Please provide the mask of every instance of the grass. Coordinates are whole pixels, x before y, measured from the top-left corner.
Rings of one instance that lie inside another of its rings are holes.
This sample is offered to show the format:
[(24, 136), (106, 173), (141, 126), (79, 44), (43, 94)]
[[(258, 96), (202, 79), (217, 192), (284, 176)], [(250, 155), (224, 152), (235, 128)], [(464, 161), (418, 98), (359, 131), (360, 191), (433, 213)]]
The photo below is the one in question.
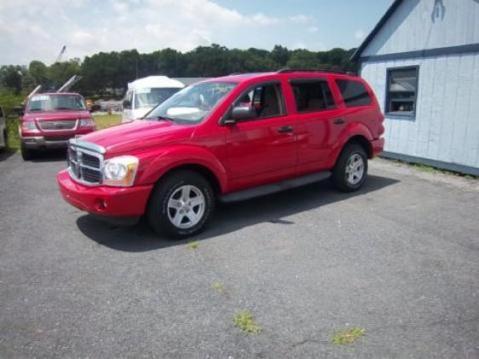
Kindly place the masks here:
[(20, 143), (18, 131), (18, 117), (7, 117), (6, 121), (7, 135), (7, 145), (8, 149), (13, 150), (18, 150), (20, 147)]
[(354, 327), (352, 328), (339, 331), (338, 331), (333, 335), (332, 342), (337, 345), (345, 345), (352, 344), (358, 340), (361, 337), (365, 335), (365, 328)]
[(117, 125), (121, 123), (121, 115), (115, 114), (111, 114), (113, 115), (93, 115), (94, 120), (96, 124), (98, 130), (99, 130), (111, 127)]
[[(18, 116), (11, 116), (6, 119), (7, 136), (8, 138), (7, 145), (8, 149), (15, 151), (20, 149), (20, 143), (18, 131)], [(107, 128), (121, 123), (121, 115), (114, 115), (93, 115), (94, 120), (96, 124), (98, 130)]]
[(259, 334), (262, 330), (262, 329), (255, 321), (253, 316), (250, 311), (246, 310), (243, 310), (234, 315), (233, 320), (235, 327), (239, 328), (239, 329), (248, 334)]

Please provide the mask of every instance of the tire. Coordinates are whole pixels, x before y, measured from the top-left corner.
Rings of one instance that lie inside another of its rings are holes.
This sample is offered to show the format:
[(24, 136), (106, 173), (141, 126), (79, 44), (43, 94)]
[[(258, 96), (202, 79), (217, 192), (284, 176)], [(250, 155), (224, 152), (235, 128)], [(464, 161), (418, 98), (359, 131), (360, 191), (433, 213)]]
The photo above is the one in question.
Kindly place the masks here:
[(356, 143), (350, 143), (345, 146), (333, 170), (332, 181), (336, 188), (343, 192), (353, 192), (359, 190), (366, 180), (368, 168), (368, 158), (365, 149), (360, 145)]
[(21, 154), (24, 161), (32, 160), (33, 156), (32, 150), (26, 148), (22, 142), (21, 147)]
[(187, 170), (178, 170), (168, 175), (157, 183), (150, 198), (147, 211), (147, 215), (148, 221), (153, 230), (159, 235), (174, 238), (186, 238), (202, 231), (214, 211), (215, 201), (214, 193), (210, 184), (206, 179), (195, 171)]

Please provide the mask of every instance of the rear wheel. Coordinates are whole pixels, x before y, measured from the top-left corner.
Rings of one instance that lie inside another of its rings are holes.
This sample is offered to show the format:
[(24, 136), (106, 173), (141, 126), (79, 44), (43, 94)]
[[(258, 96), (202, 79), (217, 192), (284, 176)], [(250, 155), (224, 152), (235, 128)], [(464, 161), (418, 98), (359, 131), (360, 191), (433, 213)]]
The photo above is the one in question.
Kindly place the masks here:
[(366, 152), (362, 146), (355, 143), (350, 143), (344, 148), (339, 158), (333, 171), (332, 180), (336, 187), (343, 192), (352, 192), (361, 188), (367, 178), (368, 164), (368, 158)]
[(215, 202), (214, 198), (214, 194), (210, 184), (204, 177), (194, 171), (186, 170), (180, 170), (172, 173), (158, 182), (150, 199), (147, 215), (150, 224), (156, 233), (170, 237), (181, 238), (187, 237), (200, 232), (204, 227), (213, 212)]
[(23, 160), (27, 161), (32, 159), (33, 157), (33, 155), (32, 150), (29, 149), (25, 147), (25, 146), (22, 142), (21, 147), (21, 153)]

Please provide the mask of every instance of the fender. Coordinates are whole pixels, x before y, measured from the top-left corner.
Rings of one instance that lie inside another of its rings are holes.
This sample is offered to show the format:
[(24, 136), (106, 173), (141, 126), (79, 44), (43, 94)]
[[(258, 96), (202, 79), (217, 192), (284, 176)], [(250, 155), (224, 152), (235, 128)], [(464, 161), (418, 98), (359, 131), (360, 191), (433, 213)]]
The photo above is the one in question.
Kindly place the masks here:
[(345, 127), (340, 134), (332, 149), (331, 154), (331, 167), (333, 167), (346, 143), (352, 138), (356, 136), (360, 136), (364, 138), (368, 141), (370, 148), (371, 146), (370, 142), (374, 139), (372, 134), (368, 127), (361, 123), (351, 123)]
[(162, 148), (157, 151), (150, 152), (144, 157), (140, 156), (140, 171), (137, 180), (137, 184), (154, 184), (166, 173), (171, 170), (178, 167), (188, 165), (194, 165), (201, 166), (210, 171), (216, 178), (219, 184), (222, 194), (227, 188), (227, 177), (226, 170), (222, 164), (213, 153), (202, 147), (191, 145), (183, 145), (171, 146), (167, 148)]

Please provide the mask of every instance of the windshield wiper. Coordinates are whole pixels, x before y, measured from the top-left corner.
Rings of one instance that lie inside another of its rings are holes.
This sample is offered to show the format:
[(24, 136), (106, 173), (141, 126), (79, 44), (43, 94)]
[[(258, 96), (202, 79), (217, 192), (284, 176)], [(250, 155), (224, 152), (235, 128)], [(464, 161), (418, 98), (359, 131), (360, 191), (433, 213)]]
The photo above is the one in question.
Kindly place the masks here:
[(67, 107), (57, 107), (53, 109), (56, 110), (78, 110), (73, 108)]
[(162, 120), (166, 121), (175, 122), (175, 119), (169, 117), (161, 116), (155, 116), (157, 117), (146, 118), (152, 120), (156, 120), (160, 121)]

